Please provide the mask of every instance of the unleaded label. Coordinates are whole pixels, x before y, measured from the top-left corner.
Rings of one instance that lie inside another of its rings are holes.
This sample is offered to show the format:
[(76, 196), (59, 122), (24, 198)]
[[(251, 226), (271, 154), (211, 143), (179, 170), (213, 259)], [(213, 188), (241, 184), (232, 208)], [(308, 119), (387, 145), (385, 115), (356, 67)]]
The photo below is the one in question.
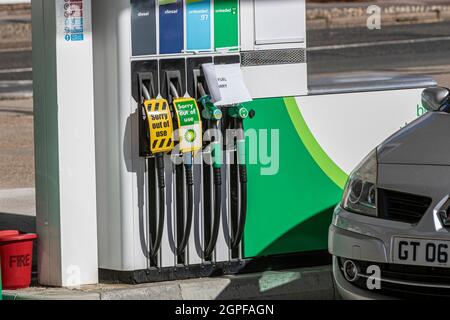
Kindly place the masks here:
[(211, 4), (210, 0), (186, 0), (186, 36), (187, 50), (192, 51), (200, 51), (211, 50)]
[(238, 0), (216, 0), (214, 3), (214, 35), (215, 47), (216, 49), (225, 48), (231, 48), (238, 47), (239, 43), (239, 39), (238, 34), (239, 17)]

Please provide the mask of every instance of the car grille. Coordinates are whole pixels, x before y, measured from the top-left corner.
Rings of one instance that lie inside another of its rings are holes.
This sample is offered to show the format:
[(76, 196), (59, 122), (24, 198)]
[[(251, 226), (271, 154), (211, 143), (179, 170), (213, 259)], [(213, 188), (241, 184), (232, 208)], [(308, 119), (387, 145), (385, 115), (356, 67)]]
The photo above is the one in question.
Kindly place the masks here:
[[(437, 297), (450, 299), (450, 268), (427, 267), (390, 264), (373, 263), (362, 261), (354, 261), (360, 268), (362, 275), (370, 276), (365, 271), (371, 266), (378, 266), (381, 271), (381, 290), (374, 291), (374, 293), (400, 298), (408, 299), (420, 298), (420, 299)], [(361, 279), (352, 284), (363, 290), (368, 290), (366, 277), (361, 277)], [(341, 271), (343, 264), (343, 259), (338, 259)]]
[(379, 217), (386, 219), (410, 223), (418, 223), (428, 209), (433, 199), (423, 196), (382, 189), (378, 189), (378, 197)]

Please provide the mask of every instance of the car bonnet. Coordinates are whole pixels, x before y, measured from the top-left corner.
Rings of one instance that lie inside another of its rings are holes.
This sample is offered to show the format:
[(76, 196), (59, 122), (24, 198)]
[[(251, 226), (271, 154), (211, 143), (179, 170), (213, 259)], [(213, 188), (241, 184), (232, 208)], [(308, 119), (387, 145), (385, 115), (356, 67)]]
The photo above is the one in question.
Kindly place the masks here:
[(380, 164), (398, 164), (421, 165), (450, 165), (450, 114), (439, 112), (430, 112), (415, 121), (399, 131), (384, 142), (378, 147), (378, 160)]

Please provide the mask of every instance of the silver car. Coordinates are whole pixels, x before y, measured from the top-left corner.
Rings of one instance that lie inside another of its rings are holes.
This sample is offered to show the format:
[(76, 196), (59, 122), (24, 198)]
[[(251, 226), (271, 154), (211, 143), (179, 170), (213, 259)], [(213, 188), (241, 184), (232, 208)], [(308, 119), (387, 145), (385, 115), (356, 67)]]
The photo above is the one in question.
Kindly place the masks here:
[(450, 297), (450, 90), (442, 87), (434, 87), (425, 90), (422, 95), (423, 105), (429, 112), (388, 139), (364, 159), (351, 175), (347, 184), (341, 204), (335, 210), (329, 233), (329, 250), (333, 257), (333, 270), (337, 288), (344, 299), (412, 298), (436, 296), (441, 297)]

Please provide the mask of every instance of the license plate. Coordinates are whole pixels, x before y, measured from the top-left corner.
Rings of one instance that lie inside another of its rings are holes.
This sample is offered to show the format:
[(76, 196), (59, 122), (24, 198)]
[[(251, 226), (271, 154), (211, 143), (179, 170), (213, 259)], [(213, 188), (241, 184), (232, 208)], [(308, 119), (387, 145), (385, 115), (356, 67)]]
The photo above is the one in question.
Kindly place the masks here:
[(450, 263), (449, 259), (450, 253), (450, 241), (406, 238), (394, 238), (394, 255), (393, 260), (395, 264), (441, 267), (450, 267)]

